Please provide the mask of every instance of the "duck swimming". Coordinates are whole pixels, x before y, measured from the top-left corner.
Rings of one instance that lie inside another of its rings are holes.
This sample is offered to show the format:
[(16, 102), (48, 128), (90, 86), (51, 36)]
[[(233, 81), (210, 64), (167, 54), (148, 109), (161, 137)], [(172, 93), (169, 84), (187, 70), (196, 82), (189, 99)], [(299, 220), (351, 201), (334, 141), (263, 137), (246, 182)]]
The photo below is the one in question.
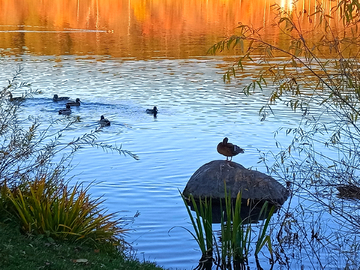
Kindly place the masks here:
[(156, 105), (155, 107), (154, 105), (153, 109), (146, 109), (146, 113), (154, 115), (155, 118), (158, 112)]
[(23, 97), (13, 97), (11, 92), (8, 92), (9, 96), (9, 101), (12, 102), (19, 102), (25, 100), (25, 98)]
[(67, 100), (70, 98), (68, 97), (60, 97), (56, 94), (54, 94), (53, 101), (57, 102), (58, 101), (62, 101)]
[[(225, 156), (227, 161), (231, 161), (233, 156), (234, 156), (240, 153), (244, 153), (244, 149), (243, 149), (238, 146), (228, 142), (228, 139), (229, 138), (225, 137), (222, 142), (219, 143), (217, 147), (217, 152)], [(230, 160), (227, 159), (230, 157)]]
[(64, 109), (59, 110), (59, 114), (62, 115), (70, 115), (71, 113), (71, 106), (67, 104), (66, 103), (66, 108)]
[(99, 121), (99, 122), (102, 127), (105, 126), (110, 126), (110, 121), (107, 119), (103, 117), (105, 116), (101, 115), (101, 117)]
[(69, 104), (71, 106), (80, 106), (80, 99), (78, 98), (76, 98), (76, 101), (71, 101), (66, 104), (68, 105)]

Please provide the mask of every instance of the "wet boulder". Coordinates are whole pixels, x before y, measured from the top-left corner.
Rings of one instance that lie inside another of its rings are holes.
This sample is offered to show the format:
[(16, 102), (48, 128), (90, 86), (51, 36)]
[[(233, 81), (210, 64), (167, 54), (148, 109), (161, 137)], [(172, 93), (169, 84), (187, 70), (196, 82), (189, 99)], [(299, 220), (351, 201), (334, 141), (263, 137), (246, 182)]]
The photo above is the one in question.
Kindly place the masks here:
[(259, 171), (247, 169), (238, 163), (225, 161), (226, 160), (215, 160), (201, 166), (192, 176), (188, 182), (183, 192), (184, 197), (188, 197), (191, 193), (195, 199), (210, 197), (214, 200), (222, 200), (225, 196), (225, 186), (232, 199), (235, 199), (238, 193), (242, 191), (242, 201), (263, 202), (267, 201), (274, 205), (280, 206), (288, 199), (288, 191), (286, 188), (273, 178)]

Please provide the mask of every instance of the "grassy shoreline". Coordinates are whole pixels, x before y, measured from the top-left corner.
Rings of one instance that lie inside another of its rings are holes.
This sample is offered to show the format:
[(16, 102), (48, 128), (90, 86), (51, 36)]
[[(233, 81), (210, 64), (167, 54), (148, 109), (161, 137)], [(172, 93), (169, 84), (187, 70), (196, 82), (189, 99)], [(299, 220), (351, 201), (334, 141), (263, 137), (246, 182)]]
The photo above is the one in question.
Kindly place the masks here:
[(5, 270), (49, 269), (66, 270), (84, 269), (101, 270), (105, 269), (118, 270), (124, 269), (155, 270), (159, 270), (164, 269), (151, 262), (141, 262), (134, 258), (129, 258), (108, 245), (103, 245), (95, 247), (93, 245), (89, 245), (67, 241), (54, 240), (44, 235), (26, 235), (21, 233), (19, 226), (12, 222), (0, 222), (0, 269)]

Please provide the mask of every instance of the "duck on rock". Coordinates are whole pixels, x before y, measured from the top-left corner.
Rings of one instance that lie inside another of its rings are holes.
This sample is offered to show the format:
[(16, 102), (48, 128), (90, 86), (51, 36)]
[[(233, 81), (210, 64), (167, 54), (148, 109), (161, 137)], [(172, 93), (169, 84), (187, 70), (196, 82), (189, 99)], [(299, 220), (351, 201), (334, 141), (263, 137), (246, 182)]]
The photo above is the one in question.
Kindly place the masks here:
[[(217, 147), (217, 152), (225, 156), (227, 161), (231, 161), (233, 156), (234, 156), (240, 153), (244, 153), (244, 149), (243, 149), (238, 146), (228, 142), (228, 139), (229, 138), (225, 137), (222, 142), (219, 143)], [(230, 157), (230, 160), (227, 159)]]
[(67, 104), (66, 103), (66, 108), (64, 109), (59, 110), (59, 114), (62, 115), (70, 115), (71, 113), (71, 106)]
[(105, 116), (101, 115), (101, 117), (99, 121), (99, 122), (102, 127), (106, 126), (110, 126), (110, 121), (107, 119), (103, 117)]
[(54, 94), (53, 100), (54, 102), (67, 100), (70, 98), (68, 97), (60, 97), (56, 94)]
[(67, 103), (67, 105), (74, 106), (80, 106), (80, 99), (78, 98), (76, 98), (76, 101), (71, 101)]

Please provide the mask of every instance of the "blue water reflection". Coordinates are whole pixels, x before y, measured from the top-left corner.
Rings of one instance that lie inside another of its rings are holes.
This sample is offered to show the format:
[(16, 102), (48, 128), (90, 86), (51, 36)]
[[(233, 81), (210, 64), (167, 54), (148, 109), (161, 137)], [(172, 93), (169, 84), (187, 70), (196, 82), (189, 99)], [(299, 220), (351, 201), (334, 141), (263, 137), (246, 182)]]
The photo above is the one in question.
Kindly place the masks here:
[[(53, 103), (52, 98), (54, 94), (82, 99), (82, 106), (72, 109), (72, 117), (79, 117), (80, 121), (73, 126), (63, 140), (74, 138), (95, 129), (98, 125), (97, 122), (102, 114), (111, 121), (111, 127), (104, 127), (99, 141), (119, 146), (138, 155), (140, 159), (137, 161), (128, 156), (120, 156), (116, 153), (106, 153), (101, 149), (86, 147), (79, 152), (73, 160), (72, 181), (96, 182), (90, 192), (95, 196), (102, 196), (106, 199), (105, 206), (112, 212), (116, 211), (129, 222), (128, 228), (132, 230), (125, 239), (132, 244), (140, 259), (147, 259), (167, 268), (180, 269), (190, 269), (196, 266), (201, 254), (190, 234), (183, 227), (191, 229), (188, 217), (178, 190), (183, 190), (190, 176), (203, 164), (216, 159), (224, 159), (216, 152), (216, 146), (226, 135), (233, 142), (245, 149), (245, 154), (234, 157), (234, 161), (265, 172), (265, 168), (257, 163), (259, 158), (258, 151), (277, 151), (273, 133), (280, 127), (295, 127), (300, 114), (290, 112), (281, 104), (266, 121), (260, 121), (259, 110), (266, 100), (269, 89), (264, 89), (264, 93), (248, 96), (243, 95), (240, 85), (223, 83), (221, 74), (222, 70), (217, 67), (224, 62), (219, 58), (205, 58), (190, 60), (171, 60), (127, 61), (102, 57), (85, 58), (68, 56), (55, 62), (56, 58), (24, 55), (21, 59), (9, 58), (2, 61), (0, 67), (4, 78), (10, 78), (18, 62), (24, 69), (22, 80), (32, 83), (32, 88), (42, 91), (26, 101), (22, 110), (22, 119), (26, 122), (29, 115), (36, 115), (46, 127), (51, 119), (60, 119), (67, 116), (58, 115), (57, 111), (65, 106), (63, 102)], [(156, 119), (145, 113), (146, 108), (158, 107), (159, 112)], [(291, 139), (281, 134), (276, 138), (286, 144)], [(138, 210), (140, 214), (132, 223), (132, 218)], [(249, 82), (244, 78), (243, 85)], [(2, 81), (1, 85), (6, 85), (6, 81)], [(258, 68), (254, 65), (253, 72)]]

